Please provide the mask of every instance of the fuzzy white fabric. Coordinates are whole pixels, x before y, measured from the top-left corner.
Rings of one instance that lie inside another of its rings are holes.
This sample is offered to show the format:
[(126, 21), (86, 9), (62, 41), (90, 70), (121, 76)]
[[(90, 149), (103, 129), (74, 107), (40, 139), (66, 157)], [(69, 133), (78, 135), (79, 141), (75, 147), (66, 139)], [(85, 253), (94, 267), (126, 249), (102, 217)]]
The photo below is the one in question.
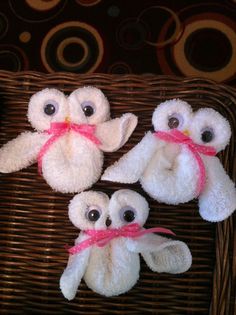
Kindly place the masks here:
[[(96, 191), (86, 191), (79, 194), (75, 195), (71, 201), (70, 201), (68, 214), (69, 218), (73, 225), (82, 231), (90, 229), (97, 229), (95, 230), (104, 229), (105, 224), (108, 213), (109, 197), (104, 193)], [(94, 222), (89, 221), (86, 217), (87, 212), (91, 209), (97, 209), (100, 213), (100, 217), (98, 221)]]
[(172, 116), (173, 115), (177, 115), (178, 119), (179, 117), (180, 124), (179, 129), (180, 127), (182, 131), (188, 128), (188, 124), (191, 118), (192, 114), (192, 109), (190, 105), (186, 102), (178, 99), (171, 99), (173, 100), (168, 100), (162, 103), (154, 110), (152, 118), (152, 123), (155, 130), (167, 130), (168, 128), (168, 120), (167, 118)]
[[(186, 271), (191, 265), (192, 260), (190, 251), (185, 243), (179, 241), (175, 241), (153, 234), (150, 234), (133, 239), (122, 237), (114, 239), (103, 247), (98, 247), (94, 245), (70, 257), (67, 266), (62, 275), (60, 281), (60, 287), (63, 294), (66, 298), (70, 300), (74, 298), (82, 277), (90, 289), (104, 296), (112, 296), (119, 295), (128, 291), (134, 286), (139, 278), (140, 268), (140, 259), (139, 254), (141, 254), (150, 268), (154, 271), (160, 272), (179, 273)], [(135, 192), (127, 189), (123, 189), (114, 193), (110, 199), (103, 193), (92, 191), (83, 192), (75, 196), (70, 203), (69, 208), (69, 216), (73, 224), (81, 229), (80, 235), (76, 243), (79, 243), (87, 237), (83, 231), (87, 229), (100, 229), (119, 228), (127, 224), (122, 217), (123, 209), (132, 209), (135, 213), (135, 220), (131, 223), (137, 223), (142, 226), (145, 222), (149, 213), (149, 207), (147, 201), (142, 196)], [(100, 218), (95, 222), (90, 222), (87, 218), (86, 214), (91, 209), (98, 209), (100, 212)], [(111, 221), (111, 225), (107, 228), (105, 223), (108, 216)]]
[[(220, 114), (214, 110), (210, 108), (201, 108), (195, 113), (192, 121), (189, 125), (188, 129), (192, 139), (195, 143), (199, 144), (203, 144), (207, 146), (213, 146), (216, 150), (218, 152), (222, 151), (226, 146), (229, 142), (231, 135), (231, 130), (229, 122)], [(206, 127), (212, 129), (214, 132), (214, 137), (211, 142), (207, 143), (203, 143), (201, 139), (201, 131), (205, 129)]]
[[(80, 123), (83, 116), (85, 123), (93, 124), (96, 125), (100, 123), (100, 122), (104, 122), (110, 120), (110, 105), (107, 99), (101, 90), (97, 88), (89, 86), (87, 86), (74, 90), (68, 98), (69, 102), (69, 108), (71, 120), (75, 123)], [(84, 116), (81, 105), (88, 101), (92, 103), (95, 112), (92, 116), (88, 117)]]
[(168, 204), (177, 204), (186, 202), (194, 198), (196, 194), (196, 188), (198, 177), (198, 166), (196, 162), (192, 157), (188, 150), (184, 147), (179, 153), (179, 145), (171, 144), (157, 151), (150, 161), (147, 167), (140, 178), (140, 182), (144, 190), (155, 199)]
[[(42, 132), (50, 128), (51, 122), (62, 122), (70, 115), (70, 111), (68, 106), (68, 102), (66, 96), (60, 91), (56, 89), (52, 88), (46, 88), (32, 95), (29, 101), (28, 108), (28, 112), (27, 114), (28, 120), (33, 128), (38, 132)], [(47, 103), (51, 103), (56, 106), (56, 111), (55, 115), (50, 116), (45, 114), (43, 109)]]
[[(198, 165), (192, 154), (184, 145), (180, 145), (164, 142), (148, 132), (141, 141), (117, 162), (106, 169), (102, 177), (102, 180), (125, 183), (133, 183), (139, 180), (143, 188), (150, 196), (159, 201), (169, 204), (177, 204), (187, 202), (196, 197), (197, 186), (199, 173)], [(179, 100), (171, 100), (163, 103), (158, 106), (154, 112), (152, 120), (155, 131), (169, 131), (168, 120), (172, 115), (177, 116), (180, 122), (178, 130), (188, 133), (193, 141), (200, 145), (213, 146), (217, 152), (223, 150), (228, 143), (231, 135), (231, 130), (228, 121), (217, 112), (212, 109), (208, 108), (201, 109), (194, 113), (188, 104)], [(205, 166), (206, 172), (206, 184), (199, 198), (200, 214), (205, 220), (215, 222), (221, 221), (227, 218), (236, 208), (236, 191), (234, 183), (230, 180), (219, 161), (214, 157), (210, 157), (200, 154)], [(213, 131), (213, 139), (208, 143), (204, 143), (200, 137), (205, 130), (209, 130)]]
[(206, 167), (207, 173), (207, 177), (206, 186), (204, 190), (199, 197), (199, 208), (200, 214), (202, 218), (208, 221), (215, 222), (221, 221), (225, 219), (231, 215), (235, 211), (236, 207), (236, 193), (234, 184), (226, 173), (220, 161), (217, 157), (210, 157), (204, 156), (203, 159)]
[[(54, 190), (66, 193), (71, 193), (83, 191), (93, 185), (99, 178), (101, 174), (103, 162), (103, 151), (113, 152), (119, 149), (128, 139), (137, 125), (137, 117), (130, 113), (125, 114), (120, 118), (110, 120), (110, 107), (108, 101), (102, 92), (98, 89), (94, 87), (84, 87), (72, 92), (70, 96), (66, 97), (63, 93), (55, 89), (45, 89), (33, 95), (30, 100), (28, 110), (28, 118), (32, 126), (36, 129), (36, 133), (23, 133), (15, 139), (9, 142), (0, 149), (0, 172), (8, 173), (17, 171), (36, 162), (38, 154), (42, 146), (51, 136), (43, 132), (49, 129), (51, 123), (69, 121), (76, 124), (91, 124), (96, 126), (95, 136), (100, 140), (101, 144), (97, 145), (83, 136), (73, 131), (71, 131), (58, 139), (50, 146), (43, 158), (42, 163), (42, 172), (43, 176), (47, 182)], [(86, 117), (83, 111), (83, 106), (86, 102), (92, 105), (95, 113), (89, 117)], [(56, 109), (55, 114), (49, 116), (44, 113), (44, 106), (49, 103), (53, 104)]]
[(102, 143), (99, 147), (101, 151), (108, 152), (113, 152), (117, 150), (126, 143), (136, 126), (138, 121), (137, 117), (132, 114), (128, 113), (121, 115), (121, 118), (116, 118), (112, 120), (105, 122), (104, 123), (97, 126), (96, 135), (99, 139), (102, 139)]
[(142, 175), (143, 171), (148, 167), (149, 162), (153, 155), (160, 147), (164, 146), (164, 143), (158, 142), (156, 140), (153, 136), (151, 132), (148, 132), (144, 137), (140, 143), (139, 143), (112, 166), (107, 168), (101, 178), (103, 180), (107, 180), (116, 182), (127, 183), (133, 183), (139, 180)]
[[(75, 296), (78, 288), (78, 284), (80, 283), (85, 271), (87, 267), (88, 262), (91, 250), (91, 248), (87, 248), (82, 252), (78, 255), (70, 255), (67, 268), (64, 271), (60, 279), (60, 287), (62, 291), (64, 296), (69, 300), (72, 300)], [(77, 244), (87, 239), (87, 235), (80, 233), (79, 237), (76, 239), (75, 244)]]
[(129, 250), (136, 253), (141, 253), (145, 261), (149, 267), (152, 271), (161, 273), (166, 272), (174, 274), (182, 273), (186, 271), (191, 267), (192, 261), (192, 257), (190, 251), (188, 247), (184, 242), (171, 240), (161, 236), (153, 234), (148, 234), (137, 239), (127, 239), (126, 245)]
[(37, 156), (41, 148), (49, 138), (49, 135), (42, 133), (38, 133), (24, 132), (18, 136), (18, 137), (7, 143), (0, 149), (0, 173), (9, 173), (14, 172), (27, 167), (36, 162)]

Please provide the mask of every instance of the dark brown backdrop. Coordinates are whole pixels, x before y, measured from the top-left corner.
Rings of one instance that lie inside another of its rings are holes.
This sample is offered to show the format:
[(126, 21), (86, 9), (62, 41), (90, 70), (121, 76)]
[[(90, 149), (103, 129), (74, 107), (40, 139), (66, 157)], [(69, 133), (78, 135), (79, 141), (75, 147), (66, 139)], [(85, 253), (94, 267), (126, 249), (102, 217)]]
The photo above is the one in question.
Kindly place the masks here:
[(166, 0), (129, 0), (0, 0), (0, 69), (17, 71), (22, 70), (35, 70), (44, 72), (65, 71), (80, 73), (94, 72), (109, 73), (155, 73), (159, 74), (196, 75), (235, 85), (236, 81), (235, 75), (236, 71), (236, 4), (234, 0), (213, 0), (209, 1), (183, 0), (176, 1)]

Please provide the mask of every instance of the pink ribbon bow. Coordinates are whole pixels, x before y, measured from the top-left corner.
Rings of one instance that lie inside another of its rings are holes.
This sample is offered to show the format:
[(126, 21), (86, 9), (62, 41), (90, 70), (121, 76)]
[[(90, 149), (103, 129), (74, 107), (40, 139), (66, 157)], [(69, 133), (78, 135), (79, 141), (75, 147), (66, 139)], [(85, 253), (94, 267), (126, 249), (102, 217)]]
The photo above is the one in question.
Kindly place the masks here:
[(154, 133), (154, 135), (158, 138), (167, 142), (181, 144), (186, 145), (189, 150), (190, 150), (198, 165), (199, 171), (199, 176), (198, 180), (196, 196), (198, 196), (202, 191), (205, 185), (206, 177), (206, 173), (204, 164), (201, 157), (199, 153), (210, 156), (212, 156), (216, 155), (216, 151), (214, 147), (210, 146), (201, 145), (194, 143), (192, 139), (176, 129), (174, 129), (168, 132), (159, 131)]
[(83, 124), (78, 124), (67, 122), (53, 122), (55, 123), (51, 123), (50, 128), (45, 132), (53, 136), (43, 145), (43, 146), (40, 151), (37, 158), (38, 162), (38, 170), (40, 175), (42, 172), (42, 161), (43, 157), (54, 142), (56, 141), (65, 134), (70, 131), (73, 131), (85, 137), (97, 145), (101, 143), (100, 141), (94, 134), (96, 127), (95, 125)]
[(99, 247), (103, 247), (113, 239), (115, 238), (122, 237), (134, 238), (139, 237), (146, 234), (155, 232), (168, 234), (173, 235), (175, 235), (171, 230), (159, 227), (147, 229), (142, 229), (139, 224), (135, 223), (121, 227), (121, 228), (108, 229), (104, 230), (86, 230), (85, 233), (91, 237), (74, 246), (68, 249), (69, 253), (72, 255), (76, 254), (89, 247), (96, 244)]

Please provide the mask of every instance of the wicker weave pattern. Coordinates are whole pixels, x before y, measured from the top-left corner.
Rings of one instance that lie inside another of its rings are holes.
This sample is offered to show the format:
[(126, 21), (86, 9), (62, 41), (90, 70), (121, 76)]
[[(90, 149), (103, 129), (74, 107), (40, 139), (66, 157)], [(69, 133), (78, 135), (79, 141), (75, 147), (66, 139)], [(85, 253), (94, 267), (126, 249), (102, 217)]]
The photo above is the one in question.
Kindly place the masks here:
[[(126, 187), (132, 188), (146, 196), (152, 208), (146, 227), (151, 227), (160, 225), (173, 230), (181, 240), (187, 242), (193, 254), (193, 266), (188, 272), (182, 275), (155, 274), (149, 270), (142, 260), (141, 276), (137, 285), (127, 294), (111, 298), (104, 298), (92, 292), (82, 280), (76, 299), (68, 303), (60, 292), (58, 284), (60, 276), (66, 264), (68, 256), (64, 248), (65, 244), (72, 245), (78, 232), (68, 220), (67, 205), (72, 196), (54, 193), (37, 173), (37, 166), (35, 165), (19, 172), (0, 176), (0, 190), (1, 258), (0, 262), (1, 274), (0, 278), (1, 288), (0, 313), (5, 314), (140, 314), (169, 314), (176, 315), (193, 314), (230, 315), (234, 314), (235, 292), (235, 278), (236, 272), (234, 240), (235, 236), (233, 217), (218, 225), (205, 222), (200, 218), (195, 201), (177, 207), (160, 204), (147, 197), (138, 184), (132, 185), (124, 185), (102, 182), (98, 182), (93, 188), (111, 194), (114, 190)], [(60, 73), (46, 75), (34, 72), (14, 73), (1, 71), (0, 76), (0, 145), (10, 140), (26, 129), (31, 129), (26, 119), (27, 104), (30, 96), (35, 92), (48, 86), (58, 88), (67, 93), (82, 85), (95, 85), (103, 90), (111, 104), (113, 118), (129, 110), (139, 116), (139, 125), (126, 145), (117, 152), (106, 155), (104, 168), (116, 160), (139, 141), (147, 130), (151, 128), (151, 115), (156, 105), (163, 100), (177, 97), (188, 101), (195, 109), (206, 106), (215, 108), (229, 119), (232, 127), (233, 136), (230, 144), (220, 157), (231, 178), (236, 179), (236, 147), (235, 143), (236, 127), (236, 94), (234, 89), (207, 80), (148, 75), (142, 76), (129, 75), (121, 76), (99, 74), (83, 75)]]

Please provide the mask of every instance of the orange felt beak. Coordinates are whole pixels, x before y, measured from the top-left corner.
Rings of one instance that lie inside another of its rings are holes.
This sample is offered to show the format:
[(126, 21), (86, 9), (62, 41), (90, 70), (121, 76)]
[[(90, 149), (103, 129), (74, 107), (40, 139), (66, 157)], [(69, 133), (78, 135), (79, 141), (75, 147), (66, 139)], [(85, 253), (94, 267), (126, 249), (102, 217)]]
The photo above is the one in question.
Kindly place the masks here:
[(65, 118), (65, 122), (67, 123), (71, 123), (69, 122), (71, 121), (69, 116), (66, 116)]
[(185, 134), (183, 135), (190, 136), (190, 134), (188, 130), (186, 129), (182, 132)]

